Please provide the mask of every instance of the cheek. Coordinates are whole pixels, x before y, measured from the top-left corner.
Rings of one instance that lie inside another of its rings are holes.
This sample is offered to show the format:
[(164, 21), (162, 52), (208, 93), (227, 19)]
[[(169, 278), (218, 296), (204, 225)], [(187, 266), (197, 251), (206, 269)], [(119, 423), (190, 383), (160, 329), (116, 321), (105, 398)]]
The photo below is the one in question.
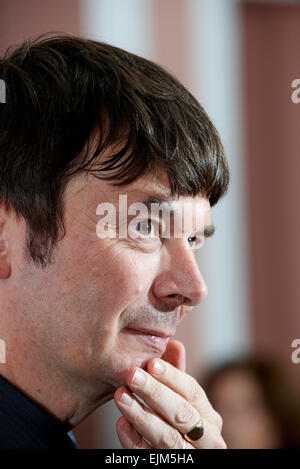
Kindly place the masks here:
[(102, 260), (101, 265), (93, 265), (92, 272), (93, 282), (98, 285), (104, 294), (114, 302), (116, 299), (126, 307), (128, 303), (132, 302), (136, 298), (142, 296), (147, 293), (154, 279), (158, 262), (154, 257), (146, 256), (140, 253), (130, 252), (120, 251), (115, 254), (105, 256)]

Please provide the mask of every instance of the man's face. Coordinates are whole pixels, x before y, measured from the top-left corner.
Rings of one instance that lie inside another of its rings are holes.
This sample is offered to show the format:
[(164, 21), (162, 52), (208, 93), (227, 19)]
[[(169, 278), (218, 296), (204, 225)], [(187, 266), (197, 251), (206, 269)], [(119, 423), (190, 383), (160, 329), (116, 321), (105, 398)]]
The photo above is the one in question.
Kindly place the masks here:
[[(201, 226), (197, 227), (201, 231), (211, 223), (209, 201), (204, 198), (180, 198), (172, 201), (175, 210), (182, 208), (186, 202), (190, 202), (192, 224), (181, 237), (163, 238), (153, 235), (158, 225), (157, 220), (149, 220), (139, 223), (136, 218), (126, 212), (132, 203), (145, 201), (154, 198), (169, 199), (169, 184), (165, 174), (142, 177), (128, 186), (113, 186), (109, 183), (101, 181), (90, 174), (79, 173), (68, 185), (64, 197), (66, 234), (54, 251), (53, 262), (45, 270), (23, 263), (19, 278), (15, 277), (18, 287), (15, 296), (16, 306), (26, 319), (26, 328), (31, 330), (34, 344), (45, 362), (71, 377), (77, 376), (96, 385), (105, 384), (107, 390), (124, 384), (127, 371), (131, 366), (143, 366), (152, 357), (161, 356), (165, 350), (168, 338), (174, 335), (179, 322), (191, 306), (198, 304), (207, 295), (207, 289), (196, 262), (192, 227), (200, 210)], [(97, 214), (97, 207), (104, 202), (112, 203), (116, 209), (116, 224), (107, 228), (119, 232), (127, 222), (128, 236), (121, 238), (117, 236), (100, 238), (97, 234), (96, 228), (100, 218)], [(120, 194), (127, 195), (127, 207), (119, 211), (119, 198)], [(198, 233), (197, 243), (202, 243), (203, 233)]]

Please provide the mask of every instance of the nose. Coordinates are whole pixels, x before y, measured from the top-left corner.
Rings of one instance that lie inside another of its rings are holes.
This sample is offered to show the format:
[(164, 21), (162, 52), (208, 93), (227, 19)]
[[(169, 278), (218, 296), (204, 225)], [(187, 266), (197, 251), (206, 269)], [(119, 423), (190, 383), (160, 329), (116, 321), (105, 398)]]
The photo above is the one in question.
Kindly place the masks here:
[(191, 249), (187, 248), (182, 239), (174, 239), (169, 244), (175, 243), (166, 250), (161, 257), (160, 269), (159, 273), (156, 277), (152, 287), (152, 292), (156, 300), (161, 303), (162, 310), (169, 311), (183, 304), (190, 306), (194, 306), (200, 303), (207, 295), (208, 291), (207, 286), (197, 264), (194, 253)]

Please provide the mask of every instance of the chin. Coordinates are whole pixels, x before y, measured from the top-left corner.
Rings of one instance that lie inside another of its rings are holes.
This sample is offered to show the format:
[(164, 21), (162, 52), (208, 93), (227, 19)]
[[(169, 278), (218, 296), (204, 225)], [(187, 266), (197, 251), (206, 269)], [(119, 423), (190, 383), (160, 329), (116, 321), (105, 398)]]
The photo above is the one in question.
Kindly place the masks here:
[(116, 367), (112, 367), (113, 373), (110, 374), (109, 381), (115, 389), (122, 386), (127, 386), (127, 380), (126, 380), (129, 370), (135, 367), (139, 367), (143, 369), (146, 369), (147, 362), (153, 357), (150, 356), (146, 358), (137, 357), (129, 359), (121, 363), (117, 370)]

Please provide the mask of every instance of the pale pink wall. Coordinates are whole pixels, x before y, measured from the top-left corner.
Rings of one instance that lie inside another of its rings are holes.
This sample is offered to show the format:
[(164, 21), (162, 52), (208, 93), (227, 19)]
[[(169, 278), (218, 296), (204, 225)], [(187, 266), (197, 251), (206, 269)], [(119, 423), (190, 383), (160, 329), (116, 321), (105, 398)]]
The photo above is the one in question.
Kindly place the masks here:
[(8, 45), (24, 40), (27, 36), (34, 37), (44, 32), (52, 31), (69, 32), (75, 34), (79, 32), (79, 0), (0, 0), (0, 54)]
[(252, 333), (255, 351), (267, 353), (280, 363), (287, 374), (299, 389), (300, 383), (300, 365), (293, 364), (291, 358), (291, 343), (294, 338), (300, 338), (300, 186), (300, 105), (291, 102), (291, 82), (296, 78), (300, 78), (299, 58), (300, 54), (300, 6), (249, 4), (243, 6), (242, 13), (244, 37), (245, 97), (247, 123), (246, 128), (247, 152), (247, 173), (248, 177), (250, 273), (252, 292), (251, 298), (252, 308)]
[(187, 6), (185, 0), (152, 0), (153, 4), (154, 18), (153, 28), (154, 46), (154, 54), (156, 62), (160, 64), (170, 72), (174, 74), (185, 86), (188, 86), (190, 81), (188, 61), (188, 48), (187, 39), (188, 35)]

